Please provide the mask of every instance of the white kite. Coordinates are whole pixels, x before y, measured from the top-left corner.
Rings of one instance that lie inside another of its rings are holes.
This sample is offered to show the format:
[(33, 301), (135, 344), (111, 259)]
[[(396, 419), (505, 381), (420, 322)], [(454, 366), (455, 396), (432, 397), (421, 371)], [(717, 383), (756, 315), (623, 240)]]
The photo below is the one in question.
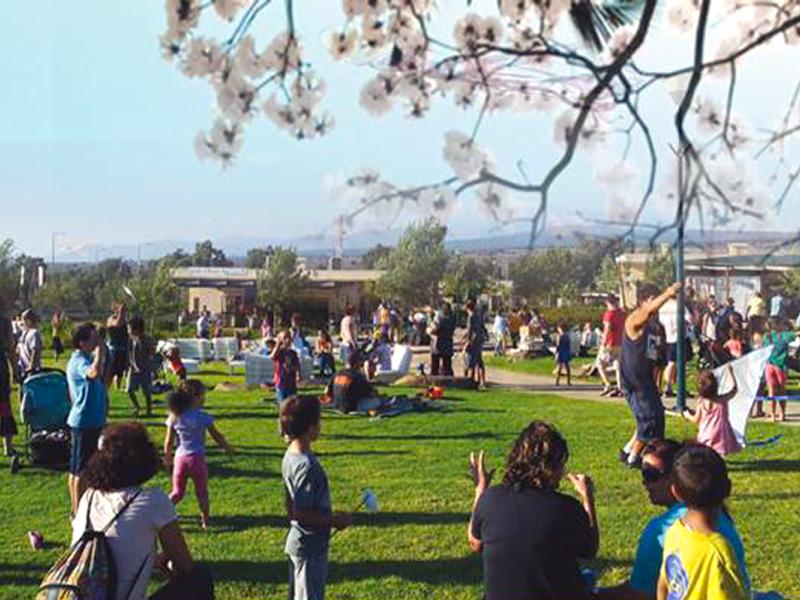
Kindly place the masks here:
[(738, 389), (737, 393), (729, 402), (729, 419), (737, 440), (742, 447), (746, 447), (746, 428), (753, 404), (757, 396), (763, 374), (772, 350), (772, 345), (750, 352), (742, 357), (714, 370), (714, 374), (719, 384), (719, 391), (722, 395), (733, 387), (729, 367), (732, 367)]

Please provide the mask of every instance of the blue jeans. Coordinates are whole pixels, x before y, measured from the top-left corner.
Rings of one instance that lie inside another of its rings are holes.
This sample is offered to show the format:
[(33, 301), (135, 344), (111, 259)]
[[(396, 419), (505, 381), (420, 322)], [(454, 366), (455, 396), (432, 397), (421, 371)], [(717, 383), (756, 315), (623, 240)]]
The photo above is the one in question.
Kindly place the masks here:
[(296, 395), (297, 391), (296, 388), (282, 388), (278, 387), (276, 390), (276, 402), (279, 407), (282, 403), (282, 402), (292, 396)]

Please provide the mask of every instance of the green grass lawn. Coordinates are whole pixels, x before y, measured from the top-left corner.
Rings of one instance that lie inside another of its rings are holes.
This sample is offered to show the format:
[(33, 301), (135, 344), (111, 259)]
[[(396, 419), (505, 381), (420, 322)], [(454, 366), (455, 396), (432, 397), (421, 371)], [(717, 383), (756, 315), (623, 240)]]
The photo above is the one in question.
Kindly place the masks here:
[[(628, 575), (636, 541), (645, 522), (659, 511), (647, 504), (638, 474), (617, 464), (616, 453), (634, 425), (624, 405), (578, 401), (548, 395), (461, 391), (450, 394), (446, 412), (409, 415), (376, 423), (354, 417), (325, 414), (322, 437), (315, 446), (330, 478), (335, 508), (346, 509), (358, 503), (361, 487), (372, 487), (381, 502), (381, 514), (359, 517), (354, 528), (338, 535), (332, 543), (328, 597), (334, 599), (459, 599), (480, 597), (481, 566), (479, 558), (470, 555), (464, 537), (472, 493), (466, 467), (469, 451), (485, 449), (491, 465), (500, 465), (516, 433), (534, 417), (554, 422), (570, 442), (570, 469), (590, 473), (596, 481), (601, 534), (600, 558), (594, 563), (606, 585), (618, 582)], [(286, 529), (280, 471), (283, 443), (276, 434), (275, 405), (261, 402), (263, 392), (210, 392), (206, 408), (217, 417), (219, 427), (236, 447), (237, 455), (229, 460), (216, 449), (209, 452), (213, 522), (210, 533), (199, 529), (196, 502), (190, 493), (178, 509), (193, 555), (209, 565), (216, 579), (219, 599), (284, 598), (287, 567), (281, 548)], [(730, 460), (734, 491), (729, 505), (744, 539), (751, 575), (758, 589), (776, 588), (791, 597), (800, 597), (800, 512), (797, 505), (800, 494), (800, 430), (784, 428), (785, 438), (775, 447), (744, 452)], [(68, 497), (64, 475), (27, 467), (12, 477), (4, 467), (0, 472), (0, 502), (4, 524), (0, 532), (0, 598), (31, 598), (44, 572), (68, 544)], [(44, 552), (31, 551), (25, 533), (30, 529), (42, 530), (49, 544)], [(131, 415), (126, 397), (113, 393), (111, 418), (118, 420)], [(164, 406), (158, 405), (158, 416), (147, 421), (155, 441), (160, 444), (163, 438)], [(683, 421), (668, 419), (669, 435), (682, 439), (694, 433)], [(780, 430), (773, 424), (753, 424), (753, 437), (766, 437)], [(221, 370), (202, 374), (208, 384), (232, 379)], [(168, 474), (160, 473), (152, 483), (169, 490)]]

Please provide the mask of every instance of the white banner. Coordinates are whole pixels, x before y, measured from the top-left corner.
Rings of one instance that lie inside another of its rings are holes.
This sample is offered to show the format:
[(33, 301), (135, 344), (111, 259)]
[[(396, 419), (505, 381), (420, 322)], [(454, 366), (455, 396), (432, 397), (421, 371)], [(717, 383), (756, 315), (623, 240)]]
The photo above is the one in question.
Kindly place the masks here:
[(738, 441), (743, 448), (746, 444), (746, 425), (754, 402), (758, 392), (761, 380), (773, 346), (769, 346), (749, 353), (738, 359), (716, 369), (714, 373), (719, 383), (719, 394), (729, 391), (733, 385), (727, 365), (732, 366), (738, 387), (737, 394), (729, 401), (729, 419)]

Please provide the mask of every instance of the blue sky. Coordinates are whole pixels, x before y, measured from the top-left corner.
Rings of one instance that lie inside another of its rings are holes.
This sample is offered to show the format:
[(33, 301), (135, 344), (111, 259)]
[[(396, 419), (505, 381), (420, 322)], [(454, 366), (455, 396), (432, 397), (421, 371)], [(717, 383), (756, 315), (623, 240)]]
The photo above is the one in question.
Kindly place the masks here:
[[(247, 128), (245, 146), (237, 163), (229, 169), (198, 161), (191, 146), (195, 133), (213, 122), (212, 95), (206, 83), (186, 79), (160, 57), (157, 36), (165, 29), (162, 1), (129, 2), (45, 0), (0, 4), (0, 26), (5, 41), (0, 66), (5, 79), (0, 126), (0, 237), (12, 237), (21, 251), (49, 255), (51, 231), (64, 230), (63, 245), (103, 245), (238, 235), (289, 238), (317, 233), (328, 228), (342, 209), (324, 197), (326, 176), (351, 173), (362, 166), (373, 166), (397, 182), (413, 183), (438, 179), (448, 171), (441, 157), (443, 132), (456, 127), (468, 131), (471, 117), (441, 99), (426, 120), (411, 120), (398, 111), (376, 120), (358, 107), (358, 92), (366, 77), (362, 66), (332, 63), (323, 53), (320, 40), (327, 29), (342, 22), (334, 0), (304, 0), (297, 22), (313, 60), (327, 81), (329, 90), (324, 104), (337, 118), (337, 128), (325, 139), (298, 143), (260, 117)], [(499, 161), (511, 164), (520, 156), (527, 156), (532, 176), (541, 171), (558, 150), (551, 142), (554, 115), (512, 115), (494, 118), (484, 138)], [(581, 156), (554, 190), (553, 223), (572, 221), (577, 209), (598, 216), (606, 214), (606, 195), (595, 186), (588, 160)], [(467, 202), (451, 222), (454, 235), (485, 235), (494, 225)], [(464, 2), (442, 0), (443, 10), (452, 12)], [(657, 115), (665, 105), (655, 105), (648, 108)]]

